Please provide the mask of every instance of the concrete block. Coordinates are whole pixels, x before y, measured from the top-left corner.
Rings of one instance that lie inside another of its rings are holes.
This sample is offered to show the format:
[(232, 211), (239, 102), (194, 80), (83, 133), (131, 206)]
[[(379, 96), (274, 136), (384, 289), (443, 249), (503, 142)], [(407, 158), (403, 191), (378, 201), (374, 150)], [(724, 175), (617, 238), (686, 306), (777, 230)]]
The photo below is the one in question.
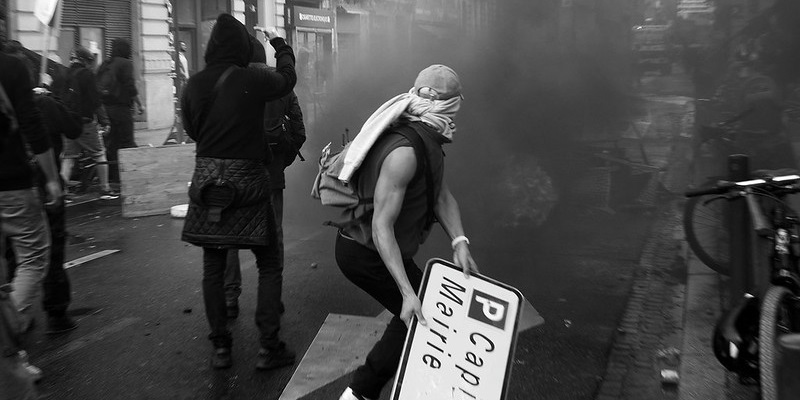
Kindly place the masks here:
[(122, 217), (136, 217), (169, 213), (171, 206), (188, 203), (188, 188), (187, 184), (191, 179), (194, 167), (195, 144), (157, 147), (143, 147), (127, 149), (121, 149), (119, 153), (122, 205)]

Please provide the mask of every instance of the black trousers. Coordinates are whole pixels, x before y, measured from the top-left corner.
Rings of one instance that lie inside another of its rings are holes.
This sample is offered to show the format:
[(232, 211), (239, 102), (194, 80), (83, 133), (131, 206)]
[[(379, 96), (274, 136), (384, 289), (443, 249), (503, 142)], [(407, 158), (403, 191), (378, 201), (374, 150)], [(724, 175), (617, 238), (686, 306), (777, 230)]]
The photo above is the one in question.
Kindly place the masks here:
[(131, 107), (123, 105), (107, 105), (105, 106), (110, 122), (110, 131), (106, 147), (107, 157), (109, 164), (109, 180), (112, 182), (120, 182), (118, 160), (118, 153), (119, 149), (137, 147), (134, 138), (134, 122)]
[[(394, 280), (377, 252), (339, 234), (336, 241), (335, 253), (336, 261), (344, 276), (375, 299), (394, 315), (381, 338), (370, 351), (364, 364), (355, 371), (350, 387), (360, 395), (370, 398), (379, 398), (382, 389), (394, 376), (398, 368), (407, 331), (405, 324), (399, 317), (402, 306), (402, 295)], [(403, 260), (408, 278), (415, 291), (419, 289), (423, 274), (411, 258)]]
[[(251, 250), (255, 256), (258, 273), (255, 321), (260, 333), (259, 341), (261, 346), (266, 349), (276, 349), (282, 344), (279, 337), (280, 323), (280, 306), (282, 290), (282, 273), (283, 269), (279, 259), (279, 252), (276, 245), (253, 247)], [(211, 330), (209, 338), (215, 348), (226, 347), (232, 347), (232, 336), (228, 326), (224, 280), (228, 249), (223, 249), (203, 247), (203, 273), (202, 286), (206, 316)]]

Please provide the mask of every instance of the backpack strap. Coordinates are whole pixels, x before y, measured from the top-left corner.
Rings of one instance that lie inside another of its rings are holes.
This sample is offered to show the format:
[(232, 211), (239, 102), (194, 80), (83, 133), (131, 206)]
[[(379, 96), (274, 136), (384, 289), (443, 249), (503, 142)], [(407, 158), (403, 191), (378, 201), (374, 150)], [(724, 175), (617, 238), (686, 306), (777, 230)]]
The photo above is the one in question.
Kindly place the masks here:
[(410, 142), (415, 152), (417, 163), (417, 168), (414, 176), (412, 180), (420, 179), (423, 172), (426, 185), (426, 198), (427, 202), (426, 221), (426, 226), (432, 225), (435, 221), (435, 215), (434, 210), (435, 206), (434, 189), (434, 183), (433, 174), (427, 154), (426, 147), (417, 129), (411, 124), (402, 124), (393, 129), (394, 131), (403, 136)]
[[(203, 115), (208, 116), (213, 107), (218, 94), (220, 89), (227, 78), (233, 71), (235, 69), (235, 65), (231, 65), (222, 73), (216, 82), (214, 88), (213, 86), (211, 97), (206, 107), (206, 111)], [(205, 123), (205, 118), (201, 124), (201, 125)]]

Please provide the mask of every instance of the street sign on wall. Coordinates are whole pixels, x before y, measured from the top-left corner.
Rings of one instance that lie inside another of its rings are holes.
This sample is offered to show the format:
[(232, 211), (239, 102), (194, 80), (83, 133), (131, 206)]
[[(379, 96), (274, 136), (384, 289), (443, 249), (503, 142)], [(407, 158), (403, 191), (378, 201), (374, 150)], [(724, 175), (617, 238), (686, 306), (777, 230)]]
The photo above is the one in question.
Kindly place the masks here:
[(331, 10), (294, 6), (292, 15), (293, 17), (293, 24), (297, 27), (325, 29), (333, 29), (335, 25), (336, 14)]
[(524, 299), (517, 289), (478, 274), (465, 279), (460, 268), (442, 259), (433, 259), (428, 262), (420, 291), (423, 315), (428, 324), (424, 326), (414, 320), (409, 330), (391, 398), (395, 400), (429, 400), (503, 399), (507, 392), (517, 335), (517, 328)]

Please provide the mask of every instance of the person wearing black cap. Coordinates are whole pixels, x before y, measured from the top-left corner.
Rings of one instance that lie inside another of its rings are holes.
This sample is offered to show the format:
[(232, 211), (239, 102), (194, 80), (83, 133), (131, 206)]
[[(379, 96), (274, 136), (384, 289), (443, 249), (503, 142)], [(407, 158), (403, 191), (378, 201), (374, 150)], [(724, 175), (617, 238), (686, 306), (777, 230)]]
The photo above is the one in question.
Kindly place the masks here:
[[(355, 183), (361, 198), (373, 198), (373, 213), (342, 226), (336, 240), (335, 253), (336, 261), (345, 277), (379, 302), (394, 315), (381, 338), (370, 351), (363, 365), (355, 371), (350, 386), (342, 393), (340, 400), (377, 399), (386, 383), (394, 376), (399, 364), (408, 326), (415, 316), (421, 324), (426, 324), (417, 294), (423, 274), (412, 259), (432, 227), (435, 216), (451, 239), (454, 261), (467, 275), (478, 270), (468, 247), (469, 241), (464, 234), (459, 208), (444, 180), (444, 160), (442, 146), (452, 141), (456, 130), (454, 120), (462, 100), (461, 85), (457, 73), (447, 66), (437, 64), (421, 70), (412, 89), (386, 102), (368, 119), (350, 146), (339, 179), (347, 181), (358, 172)], [(419, 159), (408, 136), (410, 130), (418, 135), (425, 148), (424, 159)], [(421, 174), (417, 167), (421, 163), (426, 172)], [(365, 144), (377, 136), (373, 145)]]
[(268, 164), (273, 160), (263, 133), (265, 103), (291, 93), (296, 81), (293, 50), (274, 29), (265, 33), (275, 51), (277, 68), (273, 71), (260, 68), (248, 68), (253, 49), (249, 34), (243, 24), (229, 14), (221, 14), (213, 27), (205, 55), (206, 67), (190, 77), (181, 99), (183, 123), (187, 133), (196, 143), (196, 165), (189, 192), (189, 205), (181, 240), (203, 247), (203, 293), (206, 316), (211, 329), (209, 337), (214, 347), (211, 363), (213, 368), (229, 368), (232, 364), (231, 350), (232, 336), (228, 328), (224, 284), (226, 260), (229, 249), (250, 249), (255, 255), (258, 274), (256, 321), (260, 334), (256, 368), (264, 370), (294, 364), (295, 354), (279, 339), (280, 320), (279, 309), (282, 287), (282, 270), (278, 261), (279, 253), (276, 243), (274, 213), (270, 199)]

